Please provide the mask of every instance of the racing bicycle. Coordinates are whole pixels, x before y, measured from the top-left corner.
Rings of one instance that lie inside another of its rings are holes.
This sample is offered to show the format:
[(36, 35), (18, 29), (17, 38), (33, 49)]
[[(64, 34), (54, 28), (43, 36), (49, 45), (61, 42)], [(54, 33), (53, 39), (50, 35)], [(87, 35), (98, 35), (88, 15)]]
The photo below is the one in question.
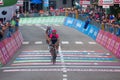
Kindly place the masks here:
[(57, 55), (56, 46), (53, 44), (51, 44), (50, 47), (50, 51), (52, 58), (51, 60), (54, 65), (56, 63), (56, 59)]

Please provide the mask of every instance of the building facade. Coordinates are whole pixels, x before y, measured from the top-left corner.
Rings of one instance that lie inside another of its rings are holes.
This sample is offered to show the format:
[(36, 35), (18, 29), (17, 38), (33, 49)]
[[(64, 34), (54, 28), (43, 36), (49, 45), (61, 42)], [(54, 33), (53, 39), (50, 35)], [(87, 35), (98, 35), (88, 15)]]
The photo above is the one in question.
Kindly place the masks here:
[[(49, 1), (49, 5), (48, 9), (51, 7), (55, 8), (53, 9), (66, 8), (73, 7), (74, 5), (74, 1), (80, 1), (78, 0), (47, 0)], [(34, 9), (37, 8), (35, 9), (40, 10), (44, 9), (44, 0), (41, 0), (42, 3), (32, 3), (32, 1), (30, 0), (24, 0), (23, 5), (24, 12), (26, 10), (27, 11), (34, 8)]]

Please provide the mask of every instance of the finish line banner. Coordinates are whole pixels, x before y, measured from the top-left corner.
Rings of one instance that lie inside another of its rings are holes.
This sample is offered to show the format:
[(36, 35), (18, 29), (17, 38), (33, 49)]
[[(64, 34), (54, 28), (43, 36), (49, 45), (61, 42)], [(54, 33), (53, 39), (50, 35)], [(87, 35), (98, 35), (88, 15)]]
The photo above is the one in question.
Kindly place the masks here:
[(64, 16), (51, 16), (47, 17), (41, 17), (27, 18), (21, 18), (19, 23), (21, 24), (19, 25), (26, 24), (63, 24), (63, 22), (65, 18)]

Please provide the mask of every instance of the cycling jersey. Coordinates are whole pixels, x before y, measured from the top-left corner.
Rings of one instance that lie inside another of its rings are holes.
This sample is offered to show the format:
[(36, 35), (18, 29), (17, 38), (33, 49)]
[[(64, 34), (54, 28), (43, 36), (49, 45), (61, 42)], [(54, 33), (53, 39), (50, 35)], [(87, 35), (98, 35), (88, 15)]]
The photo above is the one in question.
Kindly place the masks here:
[(52, 35), (54, 34), (50, 34), (50, 36), (52, 44), (55, 44), (57, 41), (59, 37), (59, 35), (58, 34)]

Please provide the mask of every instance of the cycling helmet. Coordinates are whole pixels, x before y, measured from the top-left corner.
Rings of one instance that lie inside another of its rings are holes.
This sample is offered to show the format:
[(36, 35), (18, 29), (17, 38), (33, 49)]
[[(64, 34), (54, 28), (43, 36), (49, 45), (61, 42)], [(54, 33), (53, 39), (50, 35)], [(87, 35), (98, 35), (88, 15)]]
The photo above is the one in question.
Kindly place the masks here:
[(57, 32), (54, 28), (54, 30), (52, 30), (52, 33), (56, 33)]

